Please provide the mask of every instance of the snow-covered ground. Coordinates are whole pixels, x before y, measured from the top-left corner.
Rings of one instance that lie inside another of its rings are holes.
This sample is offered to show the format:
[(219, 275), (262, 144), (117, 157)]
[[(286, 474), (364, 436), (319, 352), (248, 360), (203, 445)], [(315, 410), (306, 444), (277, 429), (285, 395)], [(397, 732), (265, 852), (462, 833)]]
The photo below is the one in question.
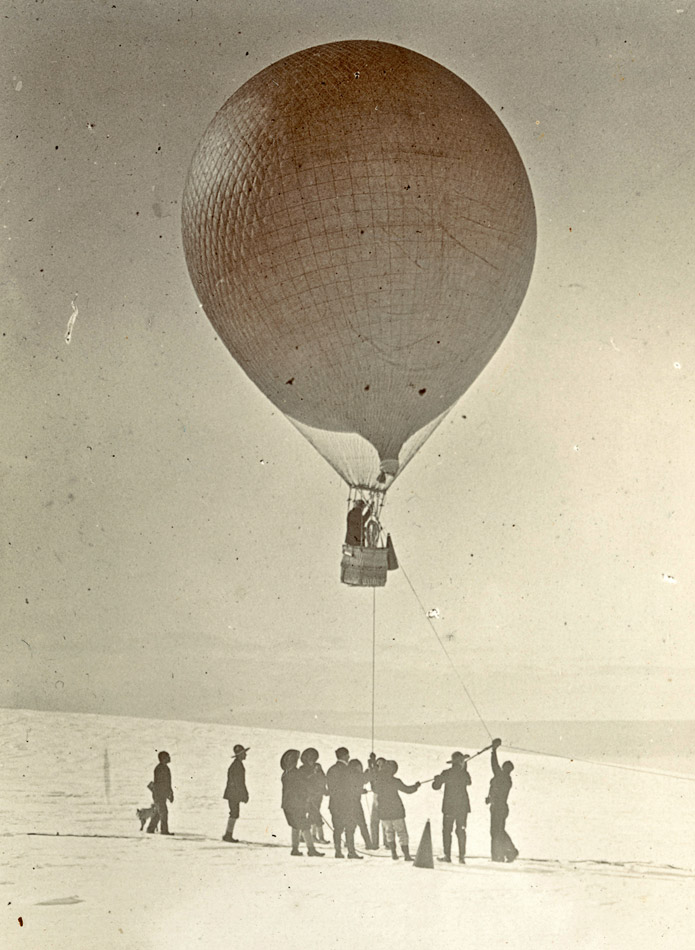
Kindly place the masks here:
[[(335, 861), (329, 848), (323, 859), (289, 855), (289, 832), (280, 809), (280, 754), (287, 748), (318, 747), (325, 768), (334, 761), (333, 750), (340, 743), (365, 761), (369, 750), (364, 740), (192, 723), (1, 709), (0, 847), (2, 851), (0, 945), (4, 948), (133, 948), (301, 948), (307, 950), (375, 945), (402, 950), (426, 945), (491, 950), (506, 948), (685, 948), (693, 946), (695, 886), (695, 782), (502, 751), (516, 763), (508, 827), (522, 855), (513, 866), (489, 862), (488, 812), (484, 803), (489, 777), (488, 754), (473, 761), (468, 863), (423, 869), (392, 860), (383, 849), (358, 861)], [(170, 752), (176, 799), (170, 811), (171, 838), (140, 833), (134, 810), (151, 800), (146, 787), (161, 748)], [(250, 797), (235, 831), (245, 844), (225, 844), (226, 803), (221, 798), (232, 747), (238, 741), (251, 747), (246, 764)], [(408, 782), (430, 778), (444, 767), (452, 749), (387, 743), (376, 751), (400, 762), (399, 776)], [(435, 853), (440, 853), (440, 794), (425, 786), (405, 800), (414, 852), (427, 819), (431, 819)]]

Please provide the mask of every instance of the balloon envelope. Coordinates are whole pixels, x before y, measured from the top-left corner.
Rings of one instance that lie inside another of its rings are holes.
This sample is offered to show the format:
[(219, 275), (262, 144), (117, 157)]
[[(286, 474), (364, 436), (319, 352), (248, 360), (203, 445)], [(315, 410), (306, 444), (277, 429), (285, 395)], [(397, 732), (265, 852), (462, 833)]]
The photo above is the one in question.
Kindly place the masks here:
[(275, 63), (249, 80), (227, 100), (206, 131), (193, 158), (184, 193), (182, 216), (184, 249), (191, 278), (205, 311), (229, 351), (265, 395), (301, 430), (350, 484), (378, 487), (382, 469), (391, 481), (489, 361), (512, 324), (528, 286), (535, 250), (535, 213), (528, 177), (510, 135), (488, 105), (459, 77), (428, 58), (398, 46), (370, 41), (342, 41), (304, 50)]

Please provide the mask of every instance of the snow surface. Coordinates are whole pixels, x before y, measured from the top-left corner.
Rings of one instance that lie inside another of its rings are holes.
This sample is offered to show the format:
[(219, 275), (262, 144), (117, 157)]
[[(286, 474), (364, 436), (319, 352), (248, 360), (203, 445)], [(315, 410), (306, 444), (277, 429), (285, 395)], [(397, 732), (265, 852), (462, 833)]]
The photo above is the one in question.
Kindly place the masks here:
[[(324, 858), (290, 857), (289, 830), (280, 809), (280, 754), (287, 748), (318, 747), (325, 768), (332, 764), (334, 747), (344, 743), (365, 762), (369, 750), (365, 740), (183, 722), (0, 709), (2, 776), (0, 780), (0, 846), (2, 850), (0, 947), (8, 948), (207, 948), (344, 948), (372, 944), (402, 950), (424, 946), (483, 948), (685, 948), (693, 945), (695, 784), (683, 780), (503, 751), (516, 765), (508, 826), (522, 857), (512, 866), (489, 861), (488, 811), (484, 804), (490, 773), (487, 753), (470, 764), (472, 779), (468, 863), (415, 868), (380, 851), (359, 861), (336, 861), (328, 847)], [(160, 748), (170, 752), (176, 799), (170, 811), (171, 838), (140, 833), (135, 810), (151, 801), (147, 786)], [(238, 741), (251, 747), (246, 764), (250, 798), (235, 831), (245, 844), (223, 844), (227, 806), (221, 798), (233, 744)], [(444, 767), (452, 749), (386, 743), (375, 751), (400, 762), (399, 776), (408, 782), (430, 778)], [(413, 853), (427, 819), (431, 819), (435, 853), (440, 853), (440, 794), (425, 786), (405, 800)]]

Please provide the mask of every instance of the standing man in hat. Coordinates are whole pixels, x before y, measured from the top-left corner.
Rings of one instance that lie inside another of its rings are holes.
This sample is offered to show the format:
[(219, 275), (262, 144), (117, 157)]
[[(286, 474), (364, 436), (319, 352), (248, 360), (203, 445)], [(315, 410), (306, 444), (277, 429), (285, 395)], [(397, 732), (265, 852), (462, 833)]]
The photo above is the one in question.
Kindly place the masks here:
[(335, 853), (335, 858), (343, 858), (342, 845), (342, 838), (344, 833), (347, 849), (347, 857), (353, 859), (361, 859), (355, 850), (354, 841), (354, 834), (356, 822), (352, 805), (352, 778), (348, 768), (349, 752), (344, 746), (335, 750), (336, 762), (328, 770), (326, 774), (327, 787), (329, 798), (329, 805), (333, 826), (333, 834)]
[(239, 817), (240, 809), (240, 803), (247, 803), (249, 799), (245, 781), (245, 769), (244, 762), (248, 749), (237, 743), (233, 748), (233, 759), (227, 774), (227, 781), (223, 797), (228, 802), (229, 814), (226, 831), (221, 840), (232, 843), (238, 843), (238, 839), (234, 838), (233, 834), (236, 821)]
[(452, 766), (435, 777), (432, 786), (435, 791), (444, 788), (442, 803), (443, 822), (442, 827), (442, 835), (444, 856), (438, 859), (447, 863), (451, 863), (451, 854), (452, 832), (455, 828), (458, 844), (459, 863), (465, 864), (467, 818), (471, 808), (467, 789), (472, 782), (467, 766), (468, 755), (455, 751), (448, 763)]
[(154, 833), (159, 823), (161, 835), (171, 835), (168, 826), (168, 803), (174, 801), (171, 772), (169, 766), (171, 759), (168, 752), (163, 750), (158, 753), (158, 764), (154, 770), (154, 776), (151, 788), (155, 809), (147, 829), (147, 833)]

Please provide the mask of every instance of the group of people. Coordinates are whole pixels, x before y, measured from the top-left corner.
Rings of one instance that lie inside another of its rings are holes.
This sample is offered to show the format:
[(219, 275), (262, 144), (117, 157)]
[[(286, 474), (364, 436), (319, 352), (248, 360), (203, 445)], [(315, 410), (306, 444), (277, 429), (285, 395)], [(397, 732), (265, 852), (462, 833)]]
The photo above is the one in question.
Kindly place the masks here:
[[(301, 753), (295, 749), (287, 750), (281, 758), (282, 778), (282, 808), (292, 833), (292, 855), (301, 856), (300, 843), (303, 837), (309, 855), (320, 856), (324, 853), (316, 850), (315, 843), (329, 844), (323, 836), (323, 820), (320, 809), (323, 797), (327, 796), (336, 858), (362, 859), (355, 847), (355, 832), (359, 828), (366, 850), (378, 849), (379, 825), (394, 859), (398, 858), (395, 841), (396, 834), (406, 860), (411, 860), (404, 808), (399, 792), (414, 793), (421, 784), (406, 785), (396, 777), (398, 763), (371, 755), (366, 770), (359, 759), (351, 759), (347, 747), (335, 749), (336, 761), (324, 775), (317, 750), (310, 748)], [(366, 793), (368, 785), (374, 790), (376, 806), (372, 813), (371, 830), (368, 826), (362, 804), (362, 795)]]
[[(335, 750), (336, 761), (325, 774), (318, 760), (318, 752), (312, 747), (301, 753), (295, 749), (287, 750), (281, 758), (282, 778), (282, 807), (292, 833), (292, 855), (301, 856), (300, 843), (303, 838), (309, 855), (322, 856), (315, 845), (329, 843), (323, 836), (323, 821), (320, 810), (323, 797), (327, 795), (336, 858), (342, 858), (344, 840), (348, 859), (361, 859), (355, 847), (355, 833), (359, 827), (366, 851), (378, 848), (379, 830), (394, 860), (399, 858), (396, 840), (405, 860), (412, 861), (405, 809), (401, 795), (415, 793), (423, 783), (406, 784), (397, 776), (398, 762), (371, 754), (365, 770), (358, 759), (351, 759), (347, 748), (341, 747)], [(442, 833), (443, 855), (439, 860), (450, 863), (452, 859), (452, 836), (456, 834), (459, 863), (465, 863), (468, 815), (471, 809), (468, 791), (471, 781), (467, 765), (468, 756), (456, 750), (448, 762), (449, 767), (432, 779), (433, 790), (442, 790)], [(490, 809), (491, 856), (493, 861), (512, 862), (519, 854), (506, 830), (506, 821), (509, 813), (508, 798), (512, 785), (511, 773), (514, 767), (510, 760), (499, 765), (498, 754), (501, 740), (495, 739), (491, 745), (492, 776), (486, 801)], [(368, 828), (362, 804), (362, 796), (369, 785), (375, 796)]]
[[(398, 762), (371, 754), (365, 769), (359, 759), (351, 758), (347, 747), (335, 749), (336, 761), (325, 773), (319, 761), (319, 753), (315, 748), (289, 749), (281, 755), (282, 783), (281, 807), (291, 831), (291, 855), (302, 856), (302, 840), (310, 856), (324, 856), (315, 844), (331, 844), (324, 834), (324, 820), (321, 810), (323, 799), (327, 796), (335, 858), (361, 859), (355, 845), (355, 833), (359, 829), (366, 850), (377, 850), (380, 834), (394, 861), (399, 858), (397, 840), (405, 861), (412, 861), (405, 809), (401, 795), (414, 793), (423, 785), (419, 781), (409, 785), (397, 777)], [(449, 766), (431, 780), (433, 790), (442, 790), (442, 834), (443, 854), (438, 860), (452, 862), (452, 837), (456, 834), (459, 863), (465, 863), (468, 814), (471, 810), (468, 788), (471, 784), (467, 755), (457, 750), (448, 762)], [(509, 813), (508, 798), (512, 785), (513, 764), (509, 761), (499, 764), (498, 755), (501, 739), (494, 739), (490, 747), (492, 774), (486, 803), (490, 806), (491, 858), (498, 862), (512, 862), (519, 854), (506, 830), (506, 821)], [(223, 797), (228, 803), (229, 813), (223, 841), (237, 844), (234, 831), (241, 804), (249, 802), (244, 763), (249, 748), (237, 743), (234, 747)], [(168, 753), (161, 751), (152, 784), (153, 816), (146, 831), (153, 832), (159, 823), (161, 834), (168, 834), (168, 803), (174, 801)], [(369, 788), (374, 796), (369, 825), (364, 812), (362, 798)]]

